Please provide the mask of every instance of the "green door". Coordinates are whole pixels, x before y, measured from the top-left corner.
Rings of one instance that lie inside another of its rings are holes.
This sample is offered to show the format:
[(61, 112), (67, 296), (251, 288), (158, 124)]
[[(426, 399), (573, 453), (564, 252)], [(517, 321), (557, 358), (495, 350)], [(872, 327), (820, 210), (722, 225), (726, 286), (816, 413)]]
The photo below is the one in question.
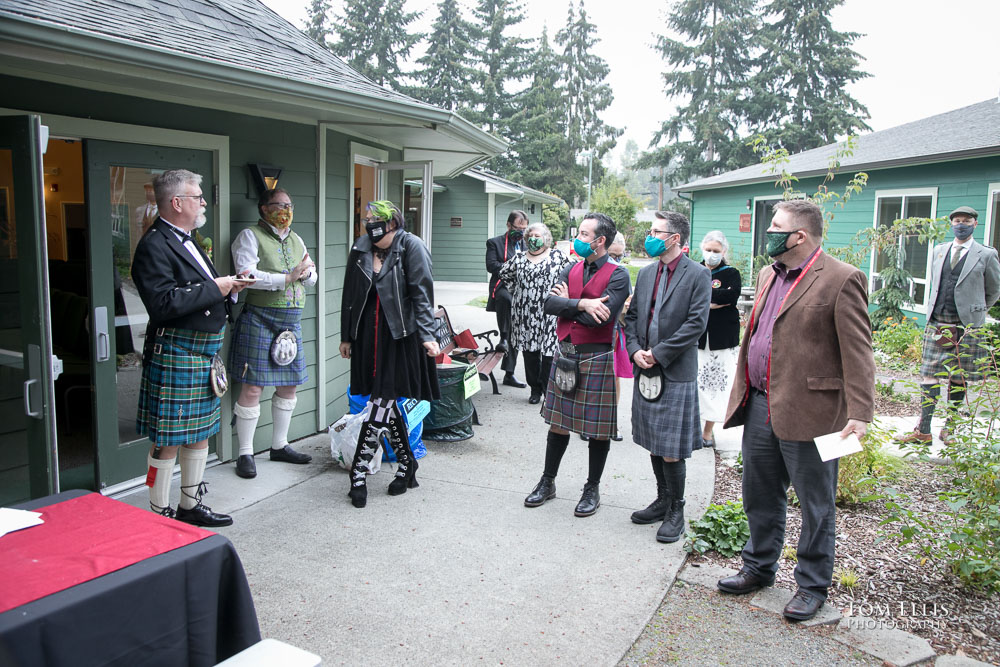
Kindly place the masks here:
[(38, 116), (0, 117), (0, 505), (7, 505), (59, 491), (55, 466), (54, 395), (48, 298), (43, 198), (42, 154), (43, 130)]
[(209, 222), (199, 231), (204, 235), (217, 238), (217, 199), (215, 195), (212, 152), (143, 145), (87, 140), (85, 144), (86, 186), (89, 223), (90, 276), (94, 327), (92, 332), (95, 434), (97, 445), (99, 486), (105, 492), (143, 477), (146, 471), (146, 458), (150, 445), (148, 438), (138, 436), (134, 427), (141, 374), (141, 355), (148, 317), (131, 278), (130, 271), (136, 244), (157, 215), (151, 184), (154, 175), (170, 169), (185, 168), (203, 176), (201, 187), (209, 202), (206, 213)]

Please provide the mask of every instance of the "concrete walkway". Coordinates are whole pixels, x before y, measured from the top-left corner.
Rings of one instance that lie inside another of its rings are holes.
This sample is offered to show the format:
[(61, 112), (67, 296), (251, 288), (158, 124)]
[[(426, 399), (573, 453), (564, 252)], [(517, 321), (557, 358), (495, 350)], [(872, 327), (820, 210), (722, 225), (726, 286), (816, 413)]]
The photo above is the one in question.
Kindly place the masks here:
[[(601, 487), (602, 507), (588, 519), (572, 516), (587, 474), (587, 445), (574, 436), (557, 480), (558, 498), (537, 509), (524, 508), (523, 499), (540, 477), (547, 429), (535, 406), (527, 404), (528, 391), (502, 387), (502, 396), (491, 395), (487, 387), (474, 399), (482, 423), (471, 440), (458, 443), (427, 443), (428, 456), (420, 461), (419, 486), (396, 498), (385, 495), (393, 466), (369, 479), (369, 506), (361, 511), (349, 505), (347, 473), (332, 461), (325, 433), (297, 442), (296, 447), (315, 456), (310, 466), (275, 464), (259, 455), (256, 480), (236, 478), (233, 464), (216, 466), (205, 473), (211, 489), (206, 504), (234, 516), (234, 526), (219, 530), (234, 543), (246, 569), (264, 637), (276, 638), (322, 656), (325, 664), (540, 664), (615, 665), (628, 651), (662, 601), (685, 557), (680, 544), (664, 545), (655, 542), (656, 526), (632, 525), (629, 513), (646, 505), (656, 494), (648, 454), (629, 439), (631, 385), (624, 383), (619, 420), (626, 441), (613, 444)], [(486, 284), (437, 283), (437, 302), (447, 307), (455, 328), (495, 329), (494, 315), (464, 304), (486, 293)], [(714, 488), (714, 454), (701, 450), (688, 462), (687, 515), (694, 518), (703, 514)], [(146, 508), (145, 489), (123, 500)]]

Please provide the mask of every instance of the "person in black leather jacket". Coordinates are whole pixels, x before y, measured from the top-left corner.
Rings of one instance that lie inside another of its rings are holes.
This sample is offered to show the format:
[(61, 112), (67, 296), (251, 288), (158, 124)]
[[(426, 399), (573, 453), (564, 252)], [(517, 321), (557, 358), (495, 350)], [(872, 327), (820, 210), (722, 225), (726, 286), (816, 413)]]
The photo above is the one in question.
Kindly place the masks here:
[(360, 432), (356, 454), (352, 465), (350, 496), (354, 507), (365, 507), (367, 499), (366, 473), (384, 433), (397, 456), (397, 472), (388, 489), (389, 495), (399, 495), (419, 485), (414, 477), (418, 466), (409, 445), (406, 426), (397, 406), (398, 397), (434, 400), (440, 397), (436, 373), (435, 357), (441, 352), (434, 334), (432, 265), (428, 251), (419, 238), (405, 231), (405, 223), (398, 209), (388, 201), (369, 202), (365, 219), (367, 236), (357, 239), (349, 256), (342, 298), (340, 355), (351, 360), (350, 392), (357, 395), (370, 395), (370, 413)]

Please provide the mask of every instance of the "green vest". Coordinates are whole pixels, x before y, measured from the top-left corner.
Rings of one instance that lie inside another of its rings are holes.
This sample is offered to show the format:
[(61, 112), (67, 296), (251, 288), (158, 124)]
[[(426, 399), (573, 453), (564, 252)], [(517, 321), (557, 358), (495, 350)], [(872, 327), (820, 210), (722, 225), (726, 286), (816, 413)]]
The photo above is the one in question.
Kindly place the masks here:
[[(259, 221), (257, 225), (250, 228), (258, 243), (258, 270), (270, 273), (288, 274), (296, 267), (303, 257), (306, 249), (300, 237), (292, 231), (282, 241), (266, 223)], [(248, 289), (243, 292), (245, 302), (260, 307), (283, 308), (303, 308), (305, 304), (305, 289), (300, 281), (295, 281), (281, 290)]]

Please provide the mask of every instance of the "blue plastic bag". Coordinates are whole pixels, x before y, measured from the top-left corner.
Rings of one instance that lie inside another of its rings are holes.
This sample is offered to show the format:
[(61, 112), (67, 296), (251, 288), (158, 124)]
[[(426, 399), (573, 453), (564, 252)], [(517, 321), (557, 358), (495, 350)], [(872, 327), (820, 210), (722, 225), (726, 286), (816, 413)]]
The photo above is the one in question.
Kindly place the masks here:
[[(422, 440), (423, 424), (423, 419), (429, 411), (430, 405), (428, 401), (419, 401), (415, 399), (399, 398), (397, 404), (407, 426), (410, 446), (416, 459), (420, 459), (426, 456), (427, 450)], [(369, 395), (353, 395), (348, 387), (349, 409), (349, 414), (358, 414), (364, 410), (369, 400)], [(396, 457), (391, 447), (383, 447), (383, 461), (396, 462)]]

